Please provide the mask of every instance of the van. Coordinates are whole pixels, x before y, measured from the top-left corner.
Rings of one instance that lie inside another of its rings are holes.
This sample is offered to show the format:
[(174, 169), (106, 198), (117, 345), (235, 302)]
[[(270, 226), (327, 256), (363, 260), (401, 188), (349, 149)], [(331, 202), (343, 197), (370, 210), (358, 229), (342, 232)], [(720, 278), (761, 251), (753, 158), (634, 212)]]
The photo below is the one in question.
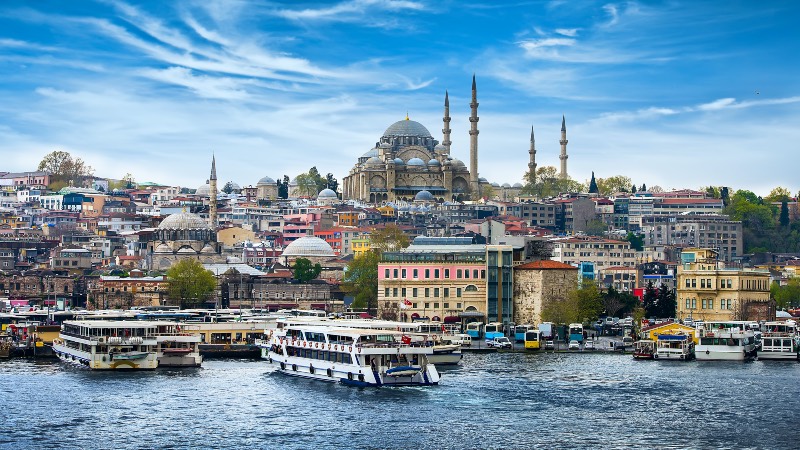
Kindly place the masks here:
[(472, 339), (470, 335), (466, 334), (457, 334), (453, 335), (445, 335), (441, 337), (441, 340), (446, 343), (453, 344), (457, 344), (463, 347), (470, 347)]

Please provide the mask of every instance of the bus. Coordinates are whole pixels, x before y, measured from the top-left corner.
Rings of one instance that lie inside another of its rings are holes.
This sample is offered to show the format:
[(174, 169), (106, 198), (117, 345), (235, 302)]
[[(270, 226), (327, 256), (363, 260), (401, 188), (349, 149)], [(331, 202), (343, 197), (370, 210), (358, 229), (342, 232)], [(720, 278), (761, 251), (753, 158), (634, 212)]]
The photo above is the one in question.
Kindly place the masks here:
[(485, 325), (484, 330), (484, 338), (488, 340), (494, 339), (496, 337), (504, 337), (503, 328), (503, 324), (498, 322), (493, 322)]
[(483, 322), (472, 322), (467, 324), (466, 334), (467, 334), (473, 339), (480, 339), (482, 335), (484, 326)]
[(526, 332), (524, 336), (524, 346), (526, 350), (537, 350), (541, 348), (540, 341), (541, 333), (537, 330), (532, 328)]
[(574, 340), (578, 342), (583, 342), (584, 338), (583, 331), (584, 333), (583, 325), (579, 323), (573, 323), (569, 325), (569, 341)]
[(525, 337), (527, 332), (536, 328), (531, 325), (517, 325), (514, 330), (514, 337), (517, 342), (521, 342), (525, 341)]

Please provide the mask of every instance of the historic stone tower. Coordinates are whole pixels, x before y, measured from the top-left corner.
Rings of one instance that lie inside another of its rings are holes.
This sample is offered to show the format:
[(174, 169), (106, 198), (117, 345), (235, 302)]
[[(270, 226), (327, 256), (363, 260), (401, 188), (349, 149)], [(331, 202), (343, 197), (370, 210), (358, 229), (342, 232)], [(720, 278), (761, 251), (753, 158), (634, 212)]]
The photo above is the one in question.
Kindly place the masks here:
[(560, 141), (561, 148), (560, 159), (561, 163), (560, 174), (560, 178), (564, 179), (568, 178), (567, 169), (567, 161), (568, 157), (567, 152), (567, 145), (568, 141), (566, 137), (565, 115), (564, 117), (562, 114), (561, 140)]
[(210, 199), (209, 212), (209, 216), (210, 226), (212, 230), (216, 230), (217, 224), (217, 178), (215, 164), (215, 156), (212, 155), (212, 163), (211, 172), (209, 180)]
[(448, 156), (450, 153), (450, 149), (452, 143), (450, 137), (451, 136), (450, 123), (451, 119), (449, 113), (449, 98), (447, 90), (446, 92), (444, 106), (443, 129), (443, 140), (442, 145), (446, 148)]
[(476, 91), (476, 84), (475, 75), (473, 75), (472, 86), (472, 94), (470, 106), (471, 108), (471, 114), (469, 119), (471, 126), (469, 133), (470, 137), (470, 186), (472, 193), (472, 199), (474, 200), (480, 197), (480, 190), (478, 172), (478, 135), (479, 133), (477, 125), (479, 120), (477, 113), (478, 105)]
[(535, 182), (535, 178), (537, 165), (535, 160), (536, 152), (535, 146), (534, 129), (532, 125), (531, 130), (530, 141), (529, 156), (530, 160), (528, 165), (529, 169), (530, 177), (530, 182)]

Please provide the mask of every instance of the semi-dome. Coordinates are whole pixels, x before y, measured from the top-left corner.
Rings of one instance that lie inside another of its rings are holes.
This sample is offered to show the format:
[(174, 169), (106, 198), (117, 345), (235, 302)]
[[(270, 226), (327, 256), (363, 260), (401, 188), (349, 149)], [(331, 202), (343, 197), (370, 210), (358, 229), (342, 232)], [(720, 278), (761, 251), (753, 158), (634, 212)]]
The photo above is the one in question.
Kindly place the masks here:
[(387, 128), (383, 135), (384, 137), (403, 136), (426, 137), (433, 137), (427, 129), (427, 128), (418, 122), (407, 119), (396, 122)]
[(435, 201), (435, 199), (431, 192), (430, 192), (426, 190), (421, 190), (423, 191), (418, 192), (413, 200), (418, 201)]
[(154, 253), (165, 254), (167, 254), (172, 253), (172, 249), (165, 243), (161, 242), (154, 250)]
[(158, 229), (163, 230), (180, 230), (201, 229), (206, 230), (210, 228), (206, 222), (197, 215), (185, 211), (169, 215), (159, 224)]
[(418, 158), (410, 158), (406, 164), (409, 166), (424, 166), (426, 165), (424, 161), (422, 159)]
[(373, 148), (362, 155), (362, 158), (370, 158), (379, 156), (379, 151), (377, 148)]
[(428, 165), (432, 165), (439, 166), (440, 164), (440, 162), (436, 159), (431, 159), (428, 163)]
[(276, 181), (270, 177), (266, 176), (262, 178), (257, 182), (257, 186), (268, 185), (275, 185)]
[(383, 160), (376, 156), (373, 156), (365, 162), (366, 167), (367, 166), (383, 166), (384, 164)]
[(326, 188), (319, 192), (317, 198), (320, 199), (338, 199), (336, 192), (328, 188)]
[(290, 243), (283, 251), (282, 256), (291, 257), (334, 257), (335, 253), (330, 245), (322, 239), (314, 236), (304, 236)]
[(399, 158), (395, 158), (393, 161), (395, 165), (404, 165), (405, 163), (402, 159), (398, 157)]

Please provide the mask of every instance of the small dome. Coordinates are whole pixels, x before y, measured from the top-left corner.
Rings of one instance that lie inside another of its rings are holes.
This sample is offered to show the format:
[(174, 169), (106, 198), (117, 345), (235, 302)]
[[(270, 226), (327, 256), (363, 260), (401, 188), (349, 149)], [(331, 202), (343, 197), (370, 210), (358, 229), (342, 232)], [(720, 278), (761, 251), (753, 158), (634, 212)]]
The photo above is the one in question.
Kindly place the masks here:
[(384, 164), (383, 160), (382, 160), (376, 156), (374, 156), (365, 162), (365, 166), (384, 166)]
[(501, 187), (505, 188), (509, 188), (512, 186), (508, 183), (505, 183), (501, 185), (503, 186)]
[(385, 137), (401, 136), (428, 137), (432, 137), (429, 131), (421, 123), (412, 120), (407, 119), (396, 122), (387, 128), (383, 135)]
[(428, 163), (428, 165), (435, 166), (439, 166), (440, 164), (440, 162), (436, 159), (431, 159)]
[(322, 239), (314, 236), (304, 236), (290, 243), (284, 250), (282, 256), (293, 257), (334, 257), (335, 253), (329, 244)]
[(434, 151), (438, 153), (443, 153), (447, 150), (445, 146), (441, 144), (437, 144), (434, 148)]
[(465, 164), (460, 160), (456, 158), (451, 159), (451, 163), (452, 165), (460, 168), (465, 167)]
[(377, 148), (374, 148), (370, 150), (362, 155), (362, 158), (368, 158), (377, 157), (379, 154), (379, 152)]
[(210, 229), (209, 225), (201, 218), (198, 215), (187, 212), (181, 212), (179, 213), (171, 214), (159, 224), (158, 229), (167, 230), (207, 229)]
[(391, 144), (387, 142), (382, 142), (379, 147), (383, 149), (390, 148), (391, 148)]
[(426, 190), (422, 190), (415, 195), (414, 201), (435, 201), (434, 197), (430, 192)]
[(276, 185), (276, 181), (270, 177), (266, 176), (262, 178), (257, 182), (257, 186), (270, 185)]
[(498, 183), (494, 182), (490, 184), (493, 187), (498, 187), (499, 189), (500, 185)]
[(336, 192), (330, 189), (326, 188), (319, 192), (317, 198), (320, 199), (338, 199)]
[(400, 158), (395, 158), (393, 161), (395, 165), (405, 165), (405, 162)]
[(210, 196), (210, 185), (208, 184), (204, 184), (196, 189), (195, 194), (195, 195), (199, 196), (203, 196), (207, 197)]
[(513, 186), (513, 188), (523, 188), (523, 185), (520, 183), (515, 183)]
[(422, 159), (418, 158), (411, 158), (407, 163), (408, 166), (424, 166), (426, 165), (424, 161)]
[(483, 177), (481, 177), (477, 180), (480, 182), (487, 182), (487, 179)]

